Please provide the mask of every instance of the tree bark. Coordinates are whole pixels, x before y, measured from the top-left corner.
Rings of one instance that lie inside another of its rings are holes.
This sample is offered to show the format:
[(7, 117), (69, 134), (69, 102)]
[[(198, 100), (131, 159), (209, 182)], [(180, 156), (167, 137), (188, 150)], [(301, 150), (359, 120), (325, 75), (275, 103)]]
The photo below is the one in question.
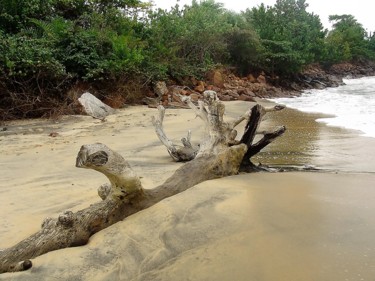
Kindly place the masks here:
[(169, 154), (175, 162), (183, 162), (193, 160), (198, 153), (199, 147), (194, 147), (191, 143), (191, 131), (188, 131), (187, 137), (181, 139), (183, 146), (175, 145), (166, 135), (164, 131), (163, 124), (165, 113), (165, 109), (161, 104), (156, 108), (158, 108), (159, 114), (155, 117), (152, 118), (152, 122), (155, 128), (155, 132), (159, 139), (166, 148)]
[[(278, 137), (282, 135), (286, 131), (286, 127), (282, 126), (277, 128), (273, 131), (261, 131), (263, 132), (258, 131), (260, 125), (263, 117), (267, 112), (275, 111), (279, 111), (285, 108), (285, 107), (281, 105), (277, 105), (270, 107), (266, 108), (258, 104), (250, 110), (250, 116), (246, 125), (245, 130), (240, 142), (246, 144), (247, 148), (247, 152), (245, 154), (240, 167), (240, 171), (245, 172), (259, 171), (259, 168), (251, 162), (251, 158), (258, 153), (265, 147), (272, 142)], [(254, 139), (257, 134), (264, 135), (258, 142), (254, 143)]]
[[(67, 211), (60, 215), (57, 219), (47, 218), (43, 222), (41, 230), (12, 247), (0, 252), (0, 273), (26, 270), (32, 266), (30, 259), (54, 250), (86, 244), (91, 235), (139, 211), (147, 208), (166, 198), (179, 193), (201, 182), (208, 180), (237, 174), (240, 168), (251, 162), (246, 160), (252, 153), (248, 154), (250, 149), (256, 150), (261, 149), (276, 136), (265, 134), (263, 139), (254, 145), (252, 143), (262, 116), (268, 111), (259, 105), (229, 124), (223, 120), (225, 107), (217, 98), (216, 93), (212, 91), (205, 91), (204, 96), (204, 101), (199, 102), (199, 109), (188, 98), (186, 102), (204, 122), (206, 127), (206, 134), (198, 150), (194, 152), (193, 160), (184, 164), (175, 173), (159, 186), (149, 190), (143, 189), (140, 180), (123, 157), (103, 144), (98, 143), (82, 146), (76, 160), (76, 166), (82, 168), (93, 169), (105, 175), (111, 184), (102, 185), (99, 189), (99, 195), (103, 200), (75, 213)], [(168, 139), (165, 135), (162, 126), (164, 114), (163, 109), (159, 108), (159, 115), (153, 121), (159, 137), (166, 146), (172, 157), (177, 159), (175, 146)], [(240, 142), (235, 140), (237, 134), (234, 127), (244, 120), (248, 120), (245, 133)], [(190, 145), (190, 132), (183, 142), (185, 147)]]

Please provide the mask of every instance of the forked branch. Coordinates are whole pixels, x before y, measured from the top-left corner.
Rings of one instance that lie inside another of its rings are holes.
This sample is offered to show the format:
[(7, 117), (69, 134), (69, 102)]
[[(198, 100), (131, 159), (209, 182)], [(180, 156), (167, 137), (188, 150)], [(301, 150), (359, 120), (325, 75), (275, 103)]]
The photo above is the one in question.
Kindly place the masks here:
[[(175, 161), (189, 161), (201, 155), (206, 155), (215, 154), (215, 149), (242, 143), (247, 145), (247, 151), (242, 162), (241, 170), (249, 172), (254, 170), (255, 165), (249, 159), (259, 152), (274, 140), (285, 132), (286, 128), (282, 126), (272, 131), (259, 131), (260, 125), (266, 113), (276, 111), (280, 111), (286, 107), (282, 105), (277, 105), (265, 107), (260, 104), (256, 104), (245, 113), (233, 121), (229, 122), (224, 122), (223, 118), (225, 109), (223, 104), (217, 98), (216, 92), (212, 91), (206, 91), (203, 96), (203, 100), (198, 101), (198, 107), (193, 103), (188, 96), (180, 96), (181, 100), (186, 103), (205, 124), (207, 137), (200, 146), (198, 151), (198, 147), (194, 148), (193, 153), (185, 147), (179, 147), (175, 145), (169, 140), (165, 134), (162, 125), (165, 111), (163, 107), (159, 107), (159, 119), (153, 118), (153, 123), (157, 134), (162, 143), (166, 146), (169, 153)], [(244, 133), (240, 140), (236, 140), (237, 134), (235, 127), (245, 120), (247, 121)], [(263, 135), (262, 139), (254, 143), (254, 139), (259, 134)], [(162, 109), (162, 116), (160, 113)]]
[[(91, 235), (139, 211), (149, 207), (166, 198), (179, 193), (203, 181), (237, 174), (240, 168), (250, 161), (251, 155), (265, 146), (275, 138), (284, 132), (286, 128), (281, 128), (272, 133), (266, 133), (260, 141), (253, 145), (253, 141), (263, 114), (268, 110), (263, 107), (256, 106), (233, 122), (225, 122), (223, 119), (225, 107), (217, 98), (216, 93), (212, 91), (205, 91), (204, 100), (199, 103), (199, 108), (187, 100), (188, 104), (204, 122), (206, 126), (205, 135), (201, 142), (199, 149), (193, 147), (190, 140), (191, 132), (183, 141), (183, 149), (190, 150), (192, 160), (183, 165), (161, 185), (152, 189), (143, 189), (140, 180), (123, 157), (103, 144), (98, 143), (82, 146), (76, 160), (76, 167), (92, 169), (104, 174), (110, 182), (99, 187), (99, 195), (103, 200), (75, 213), (67, 210), (56, 219), (48, 218), (43, 222), (41, 230), (12, 247), (0, 252), (0, 273), (26, 270), (32, 266), (31, 259), (48, 252), (54, 250), (86, 244)], [(187, 154), (182, 155), (181, 151), (166, 136), (163, 129), (164, 109), (160, 107), (158, 116), (153, 121), (158, 137), (166, 147), (173, 159), (182, 161)], [(244, 136), (239, 141), (235, 141), (236, 133), (234, 127), (244, 120), (248, 120)]]
[(189, 161), (195, 158), (198, 151), (199, 147), (194, 147), (191, 143), (191, 131), (188, 131), (187, 137), (181, 139), (183, 146), (175, 145), (167, 136), (164, 131), (163, 124), (165, 113), (165, 108), (159, 104), (158, 109), (158, 115), (152, 117), (152, 122), (155, 128), (155, 132), (162, 144), (166, 147), (169, 154), (175, 162), (182, 162)]

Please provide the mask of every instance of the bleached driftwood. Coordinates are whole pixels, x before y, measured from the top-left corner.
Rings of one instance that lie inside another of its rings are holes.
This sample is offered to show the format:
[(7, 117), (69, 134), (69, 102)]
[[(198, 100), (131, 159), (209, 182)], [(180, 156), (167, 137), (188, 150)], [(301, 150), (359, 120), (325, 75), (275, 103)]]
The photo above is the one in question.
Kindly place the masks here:
[[(26, 270), (32, 266), (31, 259), (53, 250), (82, 245), (86, 244), (90, 236), (99, 231), (139, 211), (149, 207), (166, 198), (179, 193), (203, 181), (238, 174), (240, 167), (246, 167), (251, 160), (247, 159), (250, 149), (258, 149), (286, 130), (275, 130), (270, 138), (268, 132), (257, 144), (253, 145), (252, 141), (257, 130), (264, 108), (257, 106), (253, 108), (233, 122), (225, 122), (223, 118), (225, 107), (217, 98), (215, 92), (207, 91), (204, 95), (204, 101), (199, 102), (199, 108), (187, 100), (189, 105), (204, 122), (206, 126), (206, 133), (193, 160), (184, 164), (170, 177), (161, 185), (152, 189), (143, 189), (140, 180), (123, 157), (103, 144), (82, 145), (76, 160), (76, 166), (82, 168), (93, 169), (105, 175), (111, 183), (99, 187), (99, 195), (103, 200), (75, 213), (68, 210), (55, 219), (48, 218), (43, 222), (41, 230), (12, 247), (0, 252), (0, 273)], [(240, 142), (235, 140), (235, 128), (242, 120), (248, 120), (245, 133)], [(185, 142), (190, 143), (189, 134)], [(168, 138), (164, 141), (169, 145)], [(163, 117), (158, 117), (162, 121)]]
[(78, 100), (84, 109), (86, 113), (94, 118), (101, 119), (99, 120), (104, 120), (108, 115), (112, 114), (116, 111), (115, 110), (101, 101), (90, 93), (86, 92), (81, 95), (81, 96)]
[[(188, 132), (188, 137), (180, 139), (184, 146), (175, 145), (166, 135), (163, 128), (163, 123), (165, 112), (164, 106), (158, 106), (159, 113), (159, 117), (153, 117), (152, 122), (155, 128), (155, 131), (160, 140), (166, 147), (172, 159), (178, 162), (183, 161), (189, 161), (195, 158), (199, 152), (201, 154), (215, 154), (215, 149), (220, 149), (220, 145), (229, 146), (242, 143), (247, 145), (247, 151), (244, 157), (241, 167), (242, 171), (250, 171), (256, 169), (255, 165), (251, 163), (250, 158), (261, 151), (263, 148), (285, 132), (286, 128), (281, 126), (272, 131), (259, 131), (258, 129), (265, 114), (269, 112), (282, 110), (286, 106), (278, 105), (267, 107), (257, 104), (252, 107), (243, 115), (231, 122), (224, 122), (223, 117), (225, 109), (223, 104), (218, 102), (215, 91), (204, 91), (204, 101), (198, 101), (198, 107), (187, 97), (180, 97), (183, 102), (185, 102), (206, 125), (206, 135), (208, 136), (203, 143), (195, 147), (190, 144), (191, 131)], [(236, 141), (237, 132), (234, 128), (247, 119), (244, 133), (240, 141)], [(254, 143), (255, 136), (260, 134), (264, 136), (258, 142)], [(222, 138), (222, 142), (212, 143), (212, 139), (217, 140)]]
[(152, 122), (155, 128), (155, 131), (159, 139), (166, 148), (168, 152), (174, 161), (178, 162), (185, 161), (189, 161), (195, 158), (199, 148), (198, 146), (194, 147), (191, 143), (191, 131), (188, 131), (186, 138), (181, 139), (183, 146), (175, 145), (166, 135), (164, 131), (163, 124), (165, 113), (165, 109), (162, 105), (158, 105), (158, 115), (152, 118)]

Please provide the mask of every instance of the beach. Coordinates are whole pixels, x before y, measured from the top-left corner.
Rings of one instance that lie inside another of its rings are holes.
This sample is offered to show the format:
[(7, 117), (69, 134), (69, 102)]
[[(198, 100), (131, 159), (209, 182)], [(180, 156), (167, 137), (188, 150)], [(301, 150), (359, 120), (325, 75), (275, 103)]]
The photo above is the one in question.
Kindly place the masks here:
[[(263, 281), (278, 280), (374, 280), (375, 272), (375, 204), (375, 177), (374, 138), (359, 136), (358, 132), (325, 125), (314, 120), (325, 116), (288, 109), (266, 115), (264, 129), (286, 124), (287, 132), (256, 157), (255, 162), (276, 166), (313, 167), (321, 171), (244, 174), (205, 182), (142, 211), (92, 236), (88, 245), (55, 251), (33, 259), (34, 266), (26, 272), (1, 274), (0, 280), (255, 280)], [(46, 120), (17, 121), (9, 124), (6, 131), (0, 133), (0, 211), (0, 249), (11, 246), (39, 230), (44, 217), (54, 217), (66, 210), (78, 211), (99, 200), (96, 188), (107, 180), (101, 174), (88, 170), (75, 168), (75, 158), (81, 145), (98, 142), (104, 143), (124, 156), (140, 177), (144, 188), (152, 188), (163, 182), (182, 164), (173, 162), (154, 132), (150, 117), (158, 112), (143, 106), (134, 106), (119, 110), (104, 122), (85, 116), (67, 116), (58, 121)], [(202, 124), (192, 111), (184, 109), (168, 109), (164, 122), (165, 133), (175, 142), (192, 130), (192, 142), (198, 143), (202, 132)], [(225, 103), (228, 121), (244, 113), (252, 104), (238, 101)]]

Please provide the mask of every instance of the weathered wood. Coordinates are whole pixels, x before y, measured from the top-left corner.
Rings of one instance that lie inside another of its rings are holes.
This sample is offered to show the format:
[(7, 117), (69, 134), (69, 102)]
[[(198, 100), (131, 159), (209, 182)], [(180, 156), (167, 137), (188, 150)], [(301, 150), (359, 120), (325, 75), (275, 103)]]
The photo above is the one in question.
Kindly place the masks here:
[(204, 100), (198, 100), (198, 107), (191, 101), (190, 97), (181, 96), (181, 100), (186, 103), (205, 124), (205, 134), (206, 136), (200, 146), (197, 157), (204, 155), (214, 155), (223, 148), (240, 143), (241, 142), (235, 141), (237, 134), (235, 127), (245, 120), (249, 118), (249, 111), (232, 122), (225, 122), (224, 119), (225, 107), (223, 103), (219, 101), (216, 92), (212, 91), (204, 91), (203, 96)]
[(48, 218), (43, 221), (41, 230), (13, 247), (0, 252), (0, 272), (9, 272), (23, 270), (31, 264), (30, 259), (38, 256), (47, 252), (63, 248), (86, 244), (90, 236), (100, 230), (109, 226), (127, 216), (143, 209), (145, 205), (140, 203), (144, 201), (145, 196), (139, 179), (130, 166), (121, 155), (113, 151), (103, 144), (98, 143), (96, 144), (86, 145), (82, 146), (77, 156), (76, 163), (76, 167), (92, 169), (102, 173), (108, 178), (111, 186), (100, 196), (106, 199), (76, 213), (69, 211), (64, 212), (56, 219)]
[(175, 145), (166, 135), (164, 131), (163, 124), (165, 113), (165, 109), (162, 105), (158, 105), (158, 110), (159, 114), (155, 117), (152, 117), (152, 122), (155, 128), (155, 131), (159, 139), (166, 148), (169, 154), (175, 162), (182, 162), (189, 161), (195, 158), (198, 151), (199, 147), (193, 147), (190, 141), (191, 139), (191, 131), (189, 131), (186, 138), (181, 139), (183, 146)]
[[(259, 131), (259, 127), (265, 114), (274, 111), (280, 111), (286, 107), (282, 105), (276, 105), (267, 107), (257, 104), (252, 107), (243, 115), (231, 122), (227, 123), (223, 121), (223, 117), (225, 109), (223, 104), (219, 102), (214, 91), (204, 91), (204, 101), (198, 101), (198, 107), (193, 103), (188, 96), (180, 96), (180, 99), (187, 104), (206, 125), (206, 135), (209, 136), (204, 143), (200, 144), (199, 154), (215, 154), (214, 148), (220, 148), (222, 146), (228, 146), (242, 143), (246, 145), (248, 149), (243, 159), (240, 170), (249, 172), (257, 170), (255, 165), (251, 162), (250, 158), (256, 154), (275, 139), (280, 136), (285, 132), (286, 128), (282, 127), (278, 128), (274, 131), (270, 132)], [(169, 153), (175, 161), (189, 161), (195, 158), (198, 153), (198, 148), (194, 149), (192, 154), (190, 150), (184, 150), (184, 147), (174, 145), (166, 136), (163, 129), (162, 124), (165, 112), (164, 108), (159, 106), (159, 118), (152, 118), (156, 133), (162, 143), (166, 146)], [(245, 120), (247, 120), (244, 133), (240, 140), (236, 140), (237, 132), (234, 128)], [(254, 144), (254, 138), (260, 134), (264, 135), (262, 139)], [(211, 140), (220, 140), (218, 143)], [(184, 144), (184, 139), (181, 140)]]
[(143, 191), (140, 180), (136, 174), (131, 168), (128, 162), (119, 154), (110, 149), (106, 145), (99, 143), (88, 145), (82, 145), (76, 160), (76, 167), (83, 168), (93, 169), (104, 174), (108, 179), (110, 181), (111, 187), (110, 191), (106, 191), (115, 199), (116, 197), (120, 200), (128, 199), (137, 194), (141, 194)]
[(244, 133), (240, 141), (242, 143), (246, 144), (248, 148), (250, 148), (256, 135), (259, 126), (262, 119), (262, 106), (258, 104), (251, 109), (249, 118), (247, 123), (245, 127)]
[[(0, 251), (0, 273), (26, 270), (32, 266), (31, 259), (53, 250), (82, 245), (86, 244), (91, 235), (139, 211), (149, 207), (166, 198), (179, 193), (203, 181), (238, 174), (240, 167), (248, 168), (254, 166), (250, 161), (250, 157), (258, 152), (286, 130), (284, 126), (272, 132), (264, 132), (263, 138), (253, 145), (253, 142), (263, 115), (269, 111), (282, 109), (281, 107), (265, 108), (259, 105), (256, 106), (232, 122), (225, 122), (223, 118), (225, 107), (218, 99), (215, 92), (207, 90), (204, 94), (204, 100), (199, 102), (198, 107), (193, 104), (188, 97), (184, 100), (205, 123), (205, 135), (198, 150), (194, 150), (190, 140), (191, 132), (182, 141), (184, 147), (195, 151), (194, 159), (177, 169), (174, 174), (159, 186), (149, 190), (143, 189), (140, 180), (123, 157), (103, 144), (98, 143), (82, 146), (77, 156), (76, 167), (92, 169), (104, 174), (111, 183), (102, 185), (98, 191), (99, 195), (103, 200), (75, 213), (67, 210), (56, 219), (48, 218), (44, 220), (40, 231), (36, 233), (10, 248)], [(161, 141), (167, 148), (172, 158), (181, 159), (176, 147), (166, 136), (163, 129), (164, 108), (160, 107), (158, 117), (153, 120), (156, 131)], [(237, 133), (234, 128), (243, 120), (248, 120), (244, 135), (239, 142), (235, 140)]]
[[(54, 250), (86, 244), (91, 235), (143, 209), (147, 208), (164, 199), (179, 193), (203, 181), (237, 174), (241, 163), (247, 149), (246, 144), (230, 145), (233, 138), (233, 126), (236, 122), (230, 124), (223, 121), (224, 106), (217, 99), (213, 93), (208, 93), (206, 103), (202, 103), (200, 111), (207, 128), (207, 134), (195, 158), (182, 166), (160, 186), (150, 190), (143, 190), (139, 179), (122, 156), (102, 144), (83, 145), (78, 154), (76, 162), (77, 167), (93, 169), (104, 174), (110, 180), (110, 185), (104, 185), (99, 188), (99, 195), (103, 200), (75, 213), (66, 211), (56, 219), (48, 218), (43, 222), (41, 230), (12, 247), (0, 252), (0, 273), (26, 270), (32, 266), (30, 259)], [(190, 134), (183, 142), (190, 146)]]
[[(251, 162), (251, 158), (258, 153), (265, 147), (286, 131), (286, 127), (282, 126), (270, 132), (266, 131), (259, 131), (259, 127), (261, 123), (262, 119), (267, 112), (280, 111), (286, 107), (281, 105), (277, 105), (270, 107), (264, 107), (258, 104), (250, 110), (250, 115), (246, 124), (244, 133), (240, 141), (242, 143), (246, 144), (248, 149), (244, 156), (241, 166), (240, 170), (244, 172), (258, 171), (258, 167)], [(254, 143), (255, 136), (260, 134), (264, 135), (258, 142)]]

